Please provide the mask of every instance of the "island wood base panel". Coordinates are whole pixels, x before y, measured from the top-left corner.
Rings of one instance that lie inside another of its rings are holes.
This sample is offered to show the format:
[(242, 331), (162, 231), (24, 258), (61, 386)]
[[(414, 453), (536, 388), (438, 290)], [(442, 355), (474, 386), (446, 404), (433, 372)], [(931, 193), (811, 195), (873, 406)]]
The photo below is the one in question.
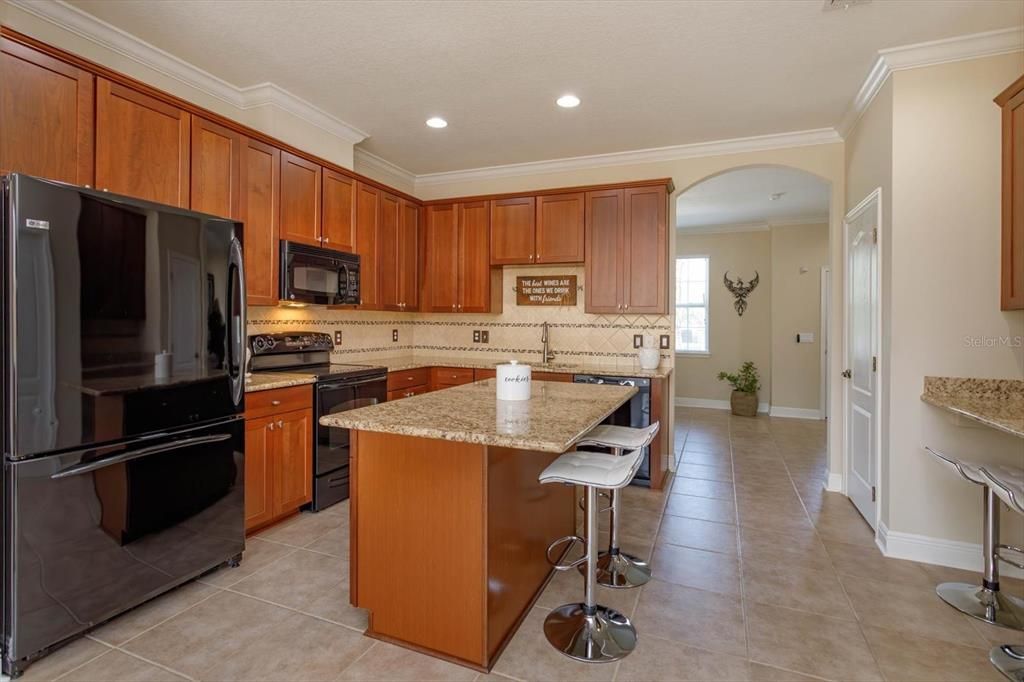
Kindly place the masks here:
[(553, 573), (544, 554), (550, 541), (575, 532), (575, 512), (573, 487), (538, 484), (538, 474), (559, 455), (383, 433), (352, 431), (351, 604), (370, 611), (368, 635), (482, 670), (490, 669)]

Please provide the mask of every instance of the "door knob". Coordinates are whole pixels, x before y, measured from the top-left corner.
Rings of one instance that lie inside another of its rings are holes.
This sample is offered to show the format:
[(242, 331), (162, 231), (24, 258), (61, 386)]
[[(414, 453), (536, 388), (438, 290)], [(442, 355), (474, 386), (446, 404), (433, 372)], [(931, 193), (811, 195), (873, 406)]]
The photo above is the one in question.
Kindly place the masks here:
[(852, 372), (850, 369), (846, 369), (841, 373), (844, 378), (851, 378), (852, 376)]

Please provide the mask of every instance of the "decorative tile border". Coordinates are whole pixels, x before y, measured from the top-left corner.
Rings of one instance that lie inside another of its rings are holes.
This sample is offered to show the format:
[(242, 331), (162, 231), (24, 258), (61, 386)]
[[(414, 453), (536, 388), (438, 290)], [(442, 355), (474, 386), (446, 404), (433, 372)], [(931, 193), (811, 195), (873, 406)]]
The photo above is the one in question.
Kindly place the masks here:
[[(246, 321), (249, 327), (285, 326), (297, 326), (301, 325), (313, 327), (359, 326), (395, 326), (434, 327), (494, 328), (541, 328), (544, 323), (530, 322), (498, 322), (478, 320), (474, 321), (437, 321), (415, 320), (359, 320), (337, 319), (257, 319)], [(623, 329), (640, 330), (645, 329), (671, 332), (672, 328), (668, 322), (637, 324), (603, 323), (555, 323), (547, 324), (550, 329)]]

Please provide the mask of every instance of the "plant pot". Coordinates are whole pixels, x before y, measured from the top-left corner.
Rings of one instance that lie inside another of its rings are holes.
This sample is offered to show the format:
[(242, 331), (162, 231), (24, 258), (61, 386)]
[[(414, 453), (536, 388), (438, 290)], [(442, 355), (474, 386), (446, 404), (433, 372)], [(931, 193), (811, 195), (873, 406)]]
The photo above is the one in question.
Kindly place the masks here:
[(758, 394), (734, 390), (731, 395), (730, 401), (732, 414), (737, 416), (756, 417), (758, 408)]

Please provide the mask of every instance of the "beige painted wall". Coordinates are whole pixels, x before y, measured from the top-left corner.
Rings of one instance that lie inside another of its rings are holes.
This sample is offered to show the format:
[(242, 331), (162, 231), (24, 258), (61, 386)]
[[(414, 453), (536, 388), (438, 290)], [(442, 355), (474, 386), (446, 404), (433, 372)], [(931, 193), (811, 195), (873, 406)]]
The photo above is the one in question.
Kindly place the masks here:
[(107, 46), (99, 44), (38, 17), (20, 8), (0, 0), (0, 23), (32, 37), (120, 72), (279, 139), (296, 147), (349, 169), (353, 168), (353, 144), (319, 127), (277, 107), (265, 106), (242, 109), (137, 61)]
[[(892, 290), (892, 237), (893, 231), (892, 214), (893, 192), (893, 79), (889, 78), (879, 91), (846, 140), (846, 154), (847, 164), (846, 211), (853, 209), (876, 189), (881, 188), (882, 221), (881, 240), (881, 278), (882, 298), (880, 351), (884, 377), (891, 354), (891, 328), (892, 312), (887, 293)], [(889, 463), (890, 399), (889, 381), (882, 381), (880, 403), (881, 407), (880, 424), (881, 433), (879, 483), (881, 494), (879, 500), (881, 522), (888, 525), (890, 521), (889, 511), (890, 471)], [(834, 290), (843, 291), (844, 281), (834, 275), (832, 281)], [(840, 379), (832, 382), (844, 390), (843, 383)], [(837, 317), (842, 315), (842, 307), (836, 309)], [(845, 358), (839, 358), (842, 364), (846, 364)]]
[[(771, 237), (771, 402), (772, 408), (792, 408), (806, 410), (819, 410), (821, 367), (821, 267), (828, 265), (828, 226), (824, 224), (812, 225), (772, 226)], [(814, 343), (796, 343), (797, 332), (814, 333)]]
[[(677, 230), (677, 256), (709, 256), (709, 355), (677, 354), (675, 378), (676, 396), (682, 398), (728, 401), (732, 387), (716, 378), (720, 371), (736, 372), (744, 361), (753, 361), (759, 370), (762, 386), (758, 400), (766, 404), (771, 396), (773, 376), (771, 369), (771, 302), (772, 294), (771, 235), (769, 231), (690, 235), (684, 230)], [(738, 275), (748, 282), (756, 270), (760, 276), (759, 285), (748, 297), (748, 308), (742, 317), (738, 315), (733, 305), (735, 299), (722, 283), (726, 269), (734, 280)]]
[[(999, 305), (1001, 135), (999, 110), (991, 99), (1024, 72), (1024, 52), (899, 72), (893, 75), (893, 163), (891, 327), (891, 426), (889, 449), (893, 495), (890, 500), (890, 530), (971, 542), (981, 542), (979, 489), (956, 479), (934, 462), (922, 449), (927, 444), (958, 456), (1002, 458), (1020, 465), (1024, 459), (1023, 441), (988, 430), (955, 426), (939, 411), (919, 401), (924, 375), (1024, 378), (1024, 311), (1000, 312)], [(1022, 541), (1020, 518), (1009, 518), (1003, 535)], [(972, 340), (980, 340), (982, 347), (971, 347)], [(1000, 343), (997, 339), (1010, 337), (1011, 343)]]

